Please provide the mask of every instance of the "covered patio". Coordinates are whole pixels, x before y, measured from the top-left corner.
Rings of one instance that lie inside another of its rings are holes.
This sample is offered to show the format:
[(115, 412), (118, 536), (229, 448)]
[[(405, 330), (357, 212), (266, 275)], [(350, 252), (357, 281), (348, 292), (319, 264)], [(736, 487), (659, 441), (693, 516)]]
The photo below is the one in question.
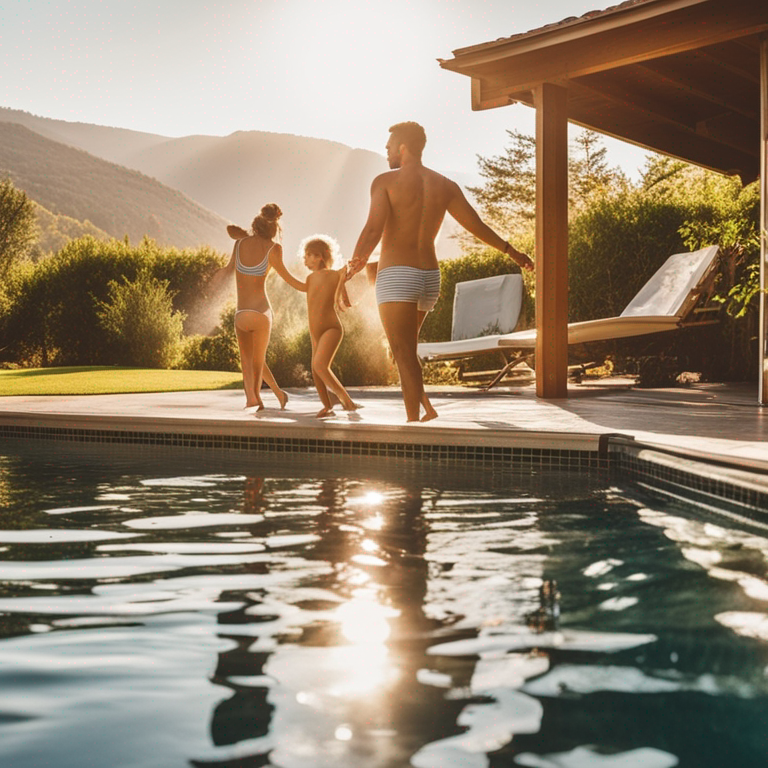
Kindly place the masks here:
[(568, 152), (567, 127), (569, 122), (721, 173), (738, 175), (744, 184), (761, 179), (760, 314), (758, 404), (768, 405), (768, 317), (766, 313), (768, 192), (768, 7), (764, 0), (629, 0), (617, 5), (527, 32), (455, 50), (440, 66), (471, 78), (471, 108), (477, 111), (520, 103), (536, 108), (536, 323), (537, 397), (547, 399), (567, 397), (568, 251)]

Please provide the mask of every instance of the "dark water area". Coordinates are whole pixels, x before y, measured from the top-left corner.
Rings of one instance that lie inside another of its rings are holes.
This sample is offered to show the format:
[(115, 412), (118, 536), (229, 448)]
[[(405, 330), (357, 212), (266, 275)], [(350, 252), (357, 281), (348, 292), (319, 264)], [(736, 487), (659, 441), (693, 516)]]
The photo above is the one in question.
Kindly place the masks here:
[(388, 460), (251, 456), (7, 441), (0, 445), (0, 766), (11, 768), (168, 767), (279, 768), (502, 768), (644, 768), (768, 766), (768, 540), (758, 533), (612, 483), (608, 477), (426, 466)]

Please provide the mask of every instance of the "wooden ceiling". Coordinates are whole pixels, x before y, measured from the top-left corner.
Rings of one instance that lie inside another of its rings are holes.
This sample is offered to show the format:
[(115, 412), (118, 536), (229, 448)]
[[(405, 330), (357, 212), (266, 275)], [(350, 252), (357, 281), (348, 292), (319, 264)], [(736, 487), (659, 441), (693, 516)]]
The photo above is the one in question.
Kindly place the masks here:
[(519, 102), (533, 106), (535, 86), (547, 82), (568, 87), (568, 120), (608, 135), (724, 173), (738, 174), (745, 184), (759, 177), (760, 151), (760, 35), (768, 32), (768, 0), (629, 0), (621, 5), (512, 37), (457, 50), (452, 59), (439, 61), (442, 67), (472, 77), (472, 109), (489, 109)]

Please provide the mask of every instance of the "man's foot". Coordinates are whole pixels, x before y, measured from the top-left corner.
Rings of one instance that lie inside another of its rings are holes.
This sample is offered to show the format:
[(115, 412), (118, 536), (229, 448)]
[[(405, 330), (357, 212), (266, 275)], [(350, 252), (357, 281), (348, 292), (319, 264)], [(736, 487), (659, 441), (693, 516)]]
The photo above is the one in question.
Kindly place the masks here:
[(278, 390), (281, 392), (277, 396), (280, 403), (280, 409), (285, 410), (287, 403), (289, 399), (288, 393), (282, 390)]
[(328, 407), (325, 407), (316, 414), (316, 418), (321, 418), (333, 415), (335, 415), (332, 406)]

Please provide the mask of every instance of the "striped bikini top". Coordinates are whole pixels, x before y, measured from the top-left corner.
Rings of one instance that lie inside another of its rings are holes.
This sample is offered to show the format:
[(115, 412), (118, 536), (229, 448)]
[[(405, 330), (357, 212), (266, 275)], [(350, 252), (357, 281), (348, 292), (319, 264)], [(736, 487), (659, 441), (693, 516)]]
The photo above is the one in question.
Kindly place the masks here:
[(262, 276), (266, 275), (269, 264), (268, 258), (271, 251), (275, 244), (272, 245), (260, 263), (254, 266), (247, 266), (242, 264), (240, 260), (239, 249), (241, 240), (237, 240), (235, 248), (235, 264), (237, 271), (243, 274), (251, 276)]

